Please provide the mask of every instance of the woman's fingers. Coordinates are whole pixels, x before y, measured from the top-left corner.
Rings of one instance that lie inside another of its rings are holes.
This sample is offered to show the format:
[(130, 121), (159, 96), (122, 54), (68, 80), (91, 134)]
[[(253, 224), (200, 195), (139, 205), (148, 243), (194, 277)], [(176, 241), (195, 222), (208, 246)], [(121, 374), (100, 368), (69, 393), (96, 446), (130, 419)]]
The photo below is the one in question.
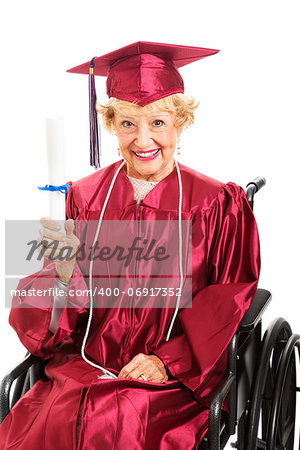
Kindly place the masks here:
[(39, 248), (45, 258), (57, 260), (58, 258), (60, 262), (68, 262), (76, 253), (80, 242), (74, 233), (74, 221), (71, 219), (65, 221), (64, 226), (65, 233), (61, 231), (61, 226), (55, 221), (47, 217), (40, 218), (40, 222), (42, 227), (39, 231), (40, 236), (38, 240), (40, 245)]
[(59, 256), (60, 260), (66, 259), (66, 256), (70, 257), (77, 253), (78, 246), (78, 242), (75, 240), (65, 239), (61, 241), (40, 237), (38, 241), (39, 244), (38, 249), (42, 254), (42, 256), (49, 257), (50, 255), (54, 259)]
[(52, 219), (49, 217), (42, 217), (40, 220), (41, 225), (46, 228), (56, 231), (60, 230), (61, 228), (60, 224), (56, 221)]
[(74, 222), (71, 218), (64, 222), (65, 233), (60, 231), (61, 226), (52, 220), (41, 219), (40, 221), (43, 226), (43, 228), (39, 230), (41, 239), (48, 239), (54, 241), (63, 242), (68, 245), (72, 245), (73, 243), (78, 245), (78, 239), (74, 233)]
[(129, 363), (122, 368), (118, 376), (118, 378), (128, 378), (131, 372), (136, 369), (139, 365), (139, 361), (136, 360), (136, 357), (134, 357)]
[(61, 227), (57, 222), (47, 217), (40, 218), (40, 220), (42, 227), (39, 231), (40, 236), (39, 241), (44, 247), (53, 249), (62, 247), (66, 239), (66, 235), (60, 231)]
[(57, 241), (61, 242), (66, 240), (66, 236), (64, 233), (57, 231), (53, 231), (52, 229), (43, 227), (43, 228), (39, 230), (40, 235), (41, 239), (47, 239), (53, 241)]
[(145, 379), (143, 380), (162, 383), (168, 381), (168, 376), (163, 363), (160, 358), (155, 355), (147, 355), (140, 353), (133, 358), (127, 365), (123, 367), (118, 376), (118, 378)]
[(48, 217), (43, 217), (39, 220), (43, 228), (40, 230), (39, 247), (40, 251), (45, 258), (56, 261), (55, 264), (57, 276), (65, 282), (69, 282), (74, 270), (77, 251), (80, 244), (80, 241), (74, 233), (74, 229), (75, 227), (74, 222), (71, 218), (64, 222), (64, 226), (63, 229), (58, 222)]

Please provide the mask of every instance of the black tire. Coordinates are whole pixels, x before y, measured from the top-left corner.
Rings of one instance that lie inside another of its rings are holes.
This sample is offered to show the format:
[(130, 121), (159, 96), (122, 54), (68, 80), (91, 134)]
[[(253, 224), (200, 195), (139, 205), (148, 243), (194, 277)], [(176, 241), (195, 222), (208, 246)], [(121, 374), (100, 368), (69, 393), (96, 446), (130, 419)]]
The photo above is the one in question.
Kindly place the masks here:
[[(258, 362), (252, 389), (246, 428), (244, 450), (253, 450), (265, 448), (267, 440), (271, 414), (273, 398), (276, 383), (277, 375), (285, 346), (292, 333), (290, 326), (282, 317), (274, 320), (269, 326), (264, 335), (261, 352)], [(258, 436), (258, 432), (260, 420), (261, 420), (261, 437)]]
[(300, 335), (293, 334), (289, 339), (285, 347), (281, 360), (276, 380), (274, 394), (271, 411), (267, 440), (267, 450), (293, 450), (294, 446), (295, 421), (296, 403), (296, 367), (295, 350), (297, 346), (300, 351)]

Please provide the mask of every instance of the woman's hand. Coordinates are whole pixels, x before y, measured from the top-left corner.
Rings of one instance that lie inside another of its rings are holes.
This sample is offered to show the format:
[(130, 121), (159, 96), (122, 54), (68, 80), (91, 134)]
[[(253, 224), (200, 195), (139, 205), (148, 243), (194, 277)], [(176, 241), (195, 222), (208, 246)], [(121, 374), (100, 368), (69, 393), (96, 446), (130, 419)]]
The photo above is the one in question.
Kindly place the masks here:
[(133, 358), (128, 364), (123, 367), (118, 376), (118, 378), (145, 379), (145, 381), (149, 381), (159, 383), (165, 383), (168, 379), (168, 375), (165, 367), (161, 359), (155, 355), (147, 355), (140, 353)]
[[(80, 242), (76, 235), (73, 233), (74, 229), (74, 222), (71, 218), (64, 222), (65, 233), (62, 232), (59, 223), (47, 217), (44, 217), (40, 219), (41, 226), (39, 242), (45, 241), (45, 248), (54, 241), (56, 246), (52, 245), (48, 248), (47, 247), (43, 254), (45, 258), (53, 258), (55, 262), (57, 275), (62, 282), (67, 283), (69, 282), (72, 276), (75, 264), (76, 257), (75, 256)], [(60, 259), (55, 259), (56, 257), (60, 257)]]

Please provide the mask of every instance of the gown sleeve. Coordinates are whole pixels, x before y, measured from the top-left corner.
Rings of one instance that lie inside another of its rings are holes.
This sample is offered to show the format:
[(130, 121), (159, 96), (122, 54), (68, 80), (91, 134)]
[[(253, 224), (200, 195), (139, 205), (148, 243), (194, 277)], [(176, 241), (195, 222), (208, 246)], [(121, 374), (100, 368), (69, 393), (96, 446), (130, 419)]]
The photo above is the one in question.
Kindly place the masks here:
[[(65, 296), (65, 307), (62, 311), (59, 321), (57, 330), (54, 334), (49, 331), (53, 304), (53, 295), (56, 276), (56, 270), (54, 262), (44, 259), (44, 264), (42, 269), (38, 272), (20, 280), (16, 291), (22, 293), (22, 295), (14, 295), (12, 302), (12, 306), (9, 318), (9, 322), (18, 335), (20, 340), (30, 353), (46, 359), (53, 355), (61, 342), (73, 332), (80, 317), (86, 316), (86, 310), (84, 306), (88, 304), (87, 284), (76, 261), (76, 263), (67, 294)], [(66, 218), (76, 219), (79, 212), (74, 200), (72, 186), (66, 198)], [(74, 296), (70, 294), (76, 292), (77, 288), (84, 294), (79, 297)]]
[(201, 220), (205, 221), (204, 227), (206, 231), (207, 251), (206, 257), (207, 263), (207, 286), (201, 289), (192, 298), (192, 308), (182, 308), (178, 316), (182, 333), (159, 345), (153, 352), (160, 357), (173, 376), (178, 379), (196, 394), (206, 389), (206, 385), (214, 376), (214, 371), (218, 372), (215, 380), (221, 381), (225, 371), (227, 362), (226, 349), (237, 328), (244, 314), (248, 308), (256, 292), (260, 268), (260, 260), (259, 239), (255, 219), (244, 192), (241, 188), (230, 182), (222, 187), (217, 196), (208, 209), (201, 212)]

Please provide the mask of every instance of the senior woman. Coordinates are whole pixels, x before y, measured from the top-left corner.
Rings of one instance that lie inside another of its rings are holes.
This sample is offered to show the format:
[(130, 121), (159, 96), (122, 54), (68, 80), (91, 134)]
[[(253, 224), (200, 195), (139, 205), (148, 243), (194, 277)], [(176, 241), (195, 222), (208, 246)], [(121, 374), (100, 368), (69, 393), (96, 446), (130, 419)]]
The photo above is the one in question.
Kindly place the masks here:
[[(107, 105), (97, 107), (106, 128), (117, 136), (122, 159), (72, 184), (67, 199), (65, 235), (54, 220), (42, 220), (42, 238), (59, 241), (59, 249), (67, 246), (77, 257), (52, 261), (49, 248), (44, 250), (45, 264), (40, 272), (22, 280), (18, 288), (27, 291), (28, 295), (14, 298), (10, 322), (29, 351), (49, 360), (46, 366), (47, 379), (39, 381), (15, 406), (0, 428), (0, 448), (90, 449), (195, 449), (207, 432), (210, 401), (226, 370), (226, 348), (255, 293), (259, 272), (259, 243), (255, 221), (243, 190), (233, 183), (219, 182), (177, 162), (174, 157), (179, 136), (184, 129), (193, 122), (197, 103), (184, 95), (182, 79), (176, 67), (217, 52), (201, 48), (145, 43), (137, 43), (92, 61), (96, 74), (107, 74), (107, 92), (110, 98)], [(94, 259), (97, 241), (114, 243), (117, 229), (128, 240), (138, 232), (139, 240), (152, 233), (156, 245), (163, 249), (173, 231), (179, 239), (172, 241), (173, 259), (162, 253), (157, 267), (151, 258), (137, 258), (126, 265), (121, 258), (115, 268), (109, 259)], [(33, 288), (49, 288), (56, 285), (64, 292), (63, 299), (45, 295), (44, 302), (40, 307), (29, 295)], [(171, 289), (160, 284), (160, 306), (153, 301), (151, 287), (158, 288), (157, 275)], [(147, 298), (126, 289), (133, 280), (139, 288), (147, 286)], [(109, 296), (103, 286), (118, 287), (118, 302), (114, 304)], [(80, 251), (88, 248), (92, 248), (92, 257), (80, 257)], [(189, 229), (183, 227), (184, 223), (191, 225), (191, 250), (188, 245)], [(85, 74), (86, 64), (71, 71)], [(179, 286), (182, 295), (174, 296), (174, 286)], [(163, 226), (153, 233), (153, 223)]]

